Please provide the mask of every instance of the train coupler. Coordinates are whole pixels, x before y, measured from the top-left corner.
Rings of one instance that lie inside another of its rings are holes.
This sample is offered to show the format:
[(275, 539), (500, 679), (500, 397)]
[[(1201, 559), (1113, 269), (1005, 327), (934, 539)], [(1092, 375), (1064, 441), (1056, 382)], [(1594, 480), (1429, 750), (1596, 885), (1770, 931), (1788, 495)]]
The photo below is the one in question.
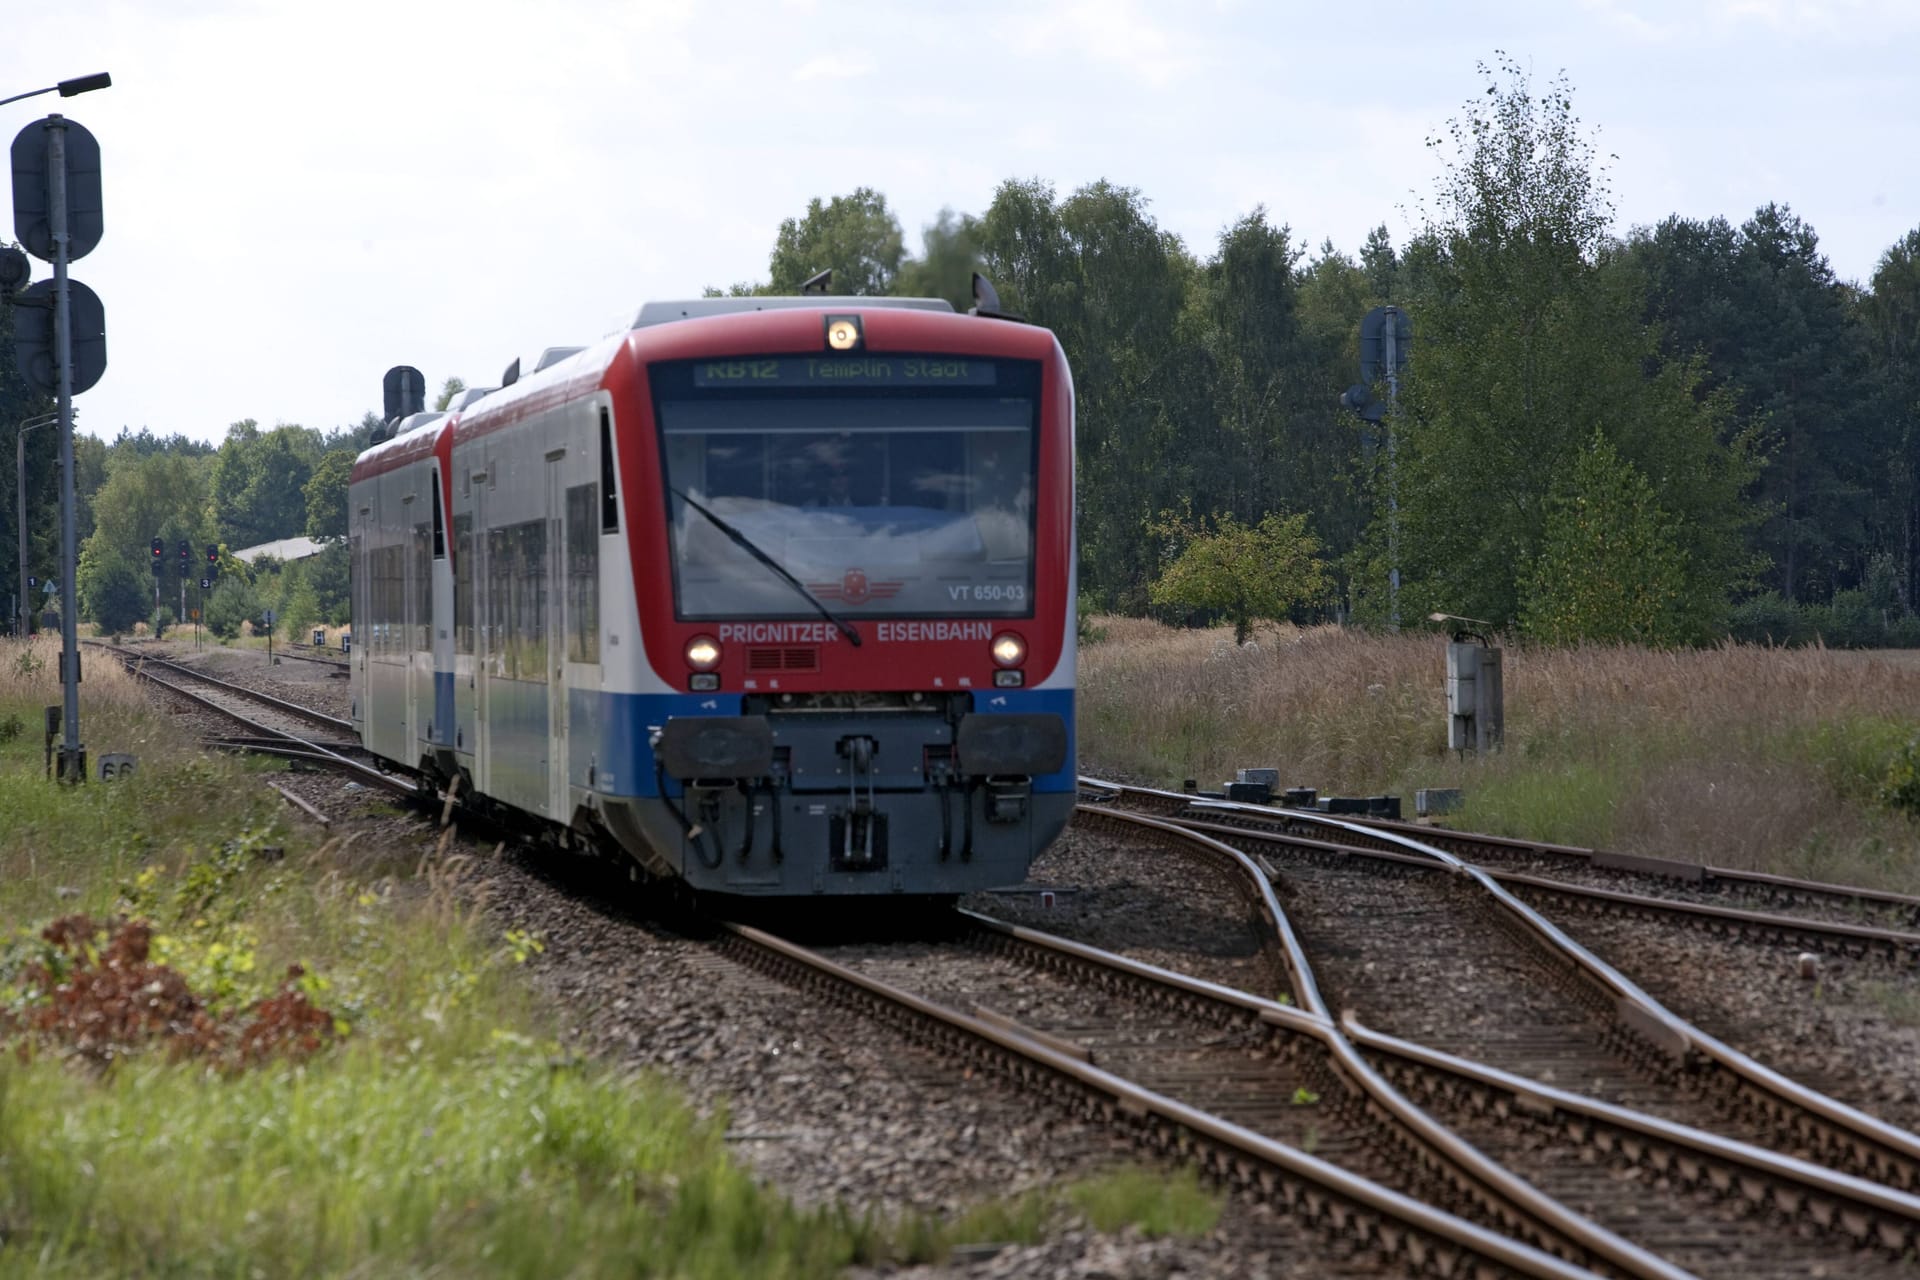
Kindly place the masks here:
[(1009, 778), (988, 778), (985, 784), (985, 809), (988, 822), (996, 824), (1011, 824), (1023, 821), (1027, 818), (1032, 789), (1031, 779), (1025, 776)]
[(841, 739), (837, 746), (838, 753), (847, 761), (848, 785), (848, 803), (845, 812), (833, 817), (830, 824), (830, 866), (836, 871), (878, 871), (886, 866), (886, 816), (877, 810), (874, 771), (878, 745), (871, 736), (854, 735)]

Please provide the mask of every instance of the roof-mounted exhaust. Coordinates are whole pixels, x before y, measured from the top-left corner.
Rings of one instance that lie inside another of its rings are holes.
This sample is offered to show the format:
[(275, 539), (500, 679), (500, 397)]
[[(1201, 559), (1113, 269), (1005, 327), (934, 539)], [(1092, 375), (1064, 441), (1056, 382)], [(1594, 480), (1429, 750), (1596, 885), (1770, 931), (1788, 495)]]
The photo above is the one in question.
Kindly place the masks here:
[(383, 379), (383, 422), (370, 435), (370, 444), (378, 444), (398, 433), (396, 427), (403, 419), (424, 411), (426, 388), (424, 376), (418, 369), (410, 366), (395, 366), (387, 371)]
[(985, 318), (992, 318), (1024, 323), (1026, 318), (1014, 313), (1003, 311), (997, 292), (989, 280), (978, 271), (972, 273), (972, 293), (975, 305), (969, 310), (969, 314)]
[(521, 361), (517, 356), (503, 373), (501, 383), (502, 389), (512, 386), (519, 380)]

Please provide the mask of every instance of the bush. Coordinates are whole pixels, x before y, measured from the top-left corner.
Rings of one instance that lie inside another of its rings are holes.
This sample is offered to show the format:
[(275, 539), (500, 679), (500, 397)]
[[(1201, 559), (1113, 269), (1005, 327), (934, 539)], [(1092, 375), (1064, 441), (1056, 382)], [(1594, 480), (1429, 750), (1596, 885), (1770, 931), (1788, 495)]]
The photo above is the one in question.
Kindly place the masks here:
[(220, 639), (231, 640), (240, 634), (242, 624), (250, 618), (258, 617), (262, 607), (256, 589), (239, 574), (223, 577), (207, 602), (205, 615), (208, 626)]
[(1897, 752), (1889, 763), (1876, 797), (1881, 803), (1889, 808), (1912, 815), (1920, 816), (1920, 737), (1909, 741)]
[(1809, 645), (1818, 642), (1832, 648), (1920, 647), (1920, 617), (1882, 606), (1877, 600), (1877, 588), (1871, 585), (1867, 589), (1838, 591), (1828, 604), (1791, 603), (1772, 592), (1748, 600), (1732, 609), (1729, 621), (1729, 635), (1739, 642), (1783, 646)]
[(1777, 593), (1769, 592), (1746, 601), (1732, 608), (1729, 620), (1729, 631), (1732, 638), (1743, 643), (1782, 646), (1806, 645), (1813, 639), (1815, 632), (1803, 608), (1787, 601)]
[(141, 573), (123, 558), (115, 556), (102, 565), (88, 561), (81, 585), (81, 597), (87, 615), (106, 632), (129, 630), (147, 614), (154, 597), (154, 589), (149, 575)]
[(162, 638), (167, 630), (175, 623), (176, 619), (172, 606), (163, 604), (153, 614), (151, 620), (151, 634), (156, 639)]
[(1087, 592), (1080, 592), (1077, 601), (1077, 640), (1080, 645), (1089, 645), (1098, 643), (1106, 638), (1106, 628), (1093, 624), (1093, 618), (1101, 612), (1095, 598)]

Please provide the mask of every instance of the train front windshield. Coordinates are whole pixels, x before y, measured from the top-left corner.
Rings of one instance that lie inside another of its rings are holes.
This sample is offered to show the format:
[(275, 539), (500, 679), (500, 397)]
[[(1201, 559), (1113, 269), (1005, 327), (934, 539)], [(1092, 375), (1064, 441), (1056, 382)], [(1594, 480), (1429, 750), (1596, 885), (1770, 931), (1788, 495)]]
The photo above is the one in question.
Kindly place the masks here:
[(930, 356), (862, 356), (685, 362), (651, 370), (662, 445), (677, 616), (685, 620), (791, 618), (812, 612), (790, 585), (720, 528), (723, 522), (798, 579), (825, 606), (848, 617), (1009, 617), (1031, 615), (1039, 365)]

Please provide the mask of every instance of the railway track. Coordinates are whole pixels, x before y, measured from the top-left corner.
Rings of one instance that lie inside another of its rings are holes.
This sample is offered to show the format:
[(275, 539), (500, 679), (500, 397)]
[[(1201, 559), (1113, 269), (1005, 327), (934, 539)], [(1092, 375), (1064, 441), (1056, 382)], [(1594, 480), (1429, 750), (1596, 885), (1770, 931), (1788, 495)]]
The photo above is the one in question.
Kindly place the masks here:
[[(1740, 909), (1772, 919), (1797, 919), (1812, 923), (1854, 924), (1906, 936), (1920, 928), (1920, 896), (1705, 865), (1685, 860), (1531, 841), (1404, 822), (1354, 816), (1341, 818), (1352, 836), (1347, 842), (1385, 849), (1396, 848), (1398, 840), (1410, 838), (1522, 883), (1545, 882), (1620, 893), (1634, 898), (1659, 897), (1679, 903)], [(1296, 814), (1304, 811), (1275, 809), (1276, 814)]]
[(351, 664), (350, 659), (330, 657), (327, 650), (321, 649), (316, 650), (314, 646), (295, 642), (290, 644), (280, 651), (278, 656), (289, 657), (299, 660), (329, 665), (342, 674), (350, 670)]
[[(207, 738), (208, 747), (272, 755), (341, 773), (360, 783), (401, 795), (418, 795), (415, 781), (383, 772), (359, 758), (365, 754), (353, 735), (351, 722), (314, 709), (199, 672), (190, 667), (122, 646), (98, 645), (121, 661), (134, 676), (176, 697), (239, 725), (241, 734)], [(160, 672), (194, 681), (194, 688), (165, 677)], [(311, 736), (312, 727), (326, 730), (324, 737)]]
[[(1558, 1086), (1472, 1060), (1485, 1053), (1450, 1053), (1371, 1029), (1349, 1012), (1337, 1025), (1346, 1038), (1405, 1095), (1453, 1131), (1557, 1201), (1695, 1274), (1739, 1276), (1912, 1274), (1897, 1258), (1911, 1257), (1920, 1223), (1920, 1199), (1907, 1192), (1719, 1134), (1714, 1098), (1675, 1091), (1622, 1068), (1614, 1042), (1569, 1044), (1548, 1029), (1516, 1028), (1521, 1048), (1534, 1055), (1549, 1049)], [(1317, 951), (1328, 942), (1359, 952), (1310, 979), (1338, 1002), (1353, 994), (1346, 970), (1391, 960), (1348, 941), (1390, 912), (1407, 887), (1404, 879), (1373, 879), (1388, 890), (1384, 897), (1294, 916), (1305, 951)], [(1172, 824), (1094, 807), (1075, 819), (1135, 833), (1183, 857), (1222, 842)], [(1612, 1101), (1582, 1095), (1571, 1082), (1595, 1068), (1627, 1088)], [(1281, 1040), (1301, 1034), (1301, 1010), (1268, 1008), (1260, 1014)], [(1485, 1049), (1491, 1032), (1481, 1026), (1459, 1047)], [(1430, 920), (1412, 931), (1428, 946), (1437, 940)], [(1388, 966), (1378, 982), (1399, 986), (1404, 972)], [(1468, 999), (1450, 985), (1438, 1003)]]
[[(1691, 1116), (1710, 1102), (1721, 1127), (1789, 1154), (1802, 1154), (1840, 1171), (1911, 1192), (1920, 1186), (1920, 1138), (1786, 1078), (1683, 1020), (1582, 947), (1484, 873), (1438, 851), (1387, 853), (1260, 828), (1257, 809), (1234, 824), (1182, 822), (1260, 850), (1284, 864), (1273, 869), (1307, 932), (1351, 974), (1343, 1004), (1367, 1000), (1420, 1030), (1417, 1038), (1476, 1057), (1498, 1052), (1517, 1074), (1555, 1082), (1586, 1078), (1588, 1089), (1633, 1106), (1665, 1105)], [(1448, 1020), (1442, 1015), (1464, 1008), (1461, 984), (1472, 982), (1485, 1010), (1516, 999), (1502, 991), (1502, 965), (1544, 974), (1560, 994), (1535, 1010), (1527, 1036), (1494, 1038), (1487, 1028)], [(1426, 999), (1391, 1005), (1415, 989), (1413, 974), (1429, 977)], [(1370, 912), (1371, 929), (1352, 930), (1355, 911)], [(1367, 965), (1394, 980), (1369, 979)], [(1163, 793), (1145, 793), (1157, 807)]]
[[(1531, 904), (1560, 912), (1598, 918), (1638, 918), (1734, 939), (1853, 957), (1873, 957), (1904, 968), (1920, 965), (1920, 931), (1862, 922), (1867, 915), (1882, 921), (1897, 918), (1903, 896), (1750, 873), (1711, 872), (1711, 877), (1743, 877), (1727, 883), (1774, 888), (1774, 906), (1800, 906), (1795, 914), (1726, 905), (1726, 895), (1687, 887), (1711, 882), (1705, 869), (1697, 882), (1663, 875), (1651, 867), (1690, 865), (1626, 855), (1601, 855), (1618, 863), (1648, 864), (1639, 871), (1598, 869), (1570, 855), (1549, 877), (1536, 859), (1527, 873), (1472, 861), (1467, 864)], [(1184, 794), (1083, 779), (1083, 785), (1130, 808), (1263, 833), (1274, 833), (1389, 855), (1434, 852), (1468, 862), (1459, 849), (1495, 849), (1520, 842), (1402, 824), (1329, 817), (1312, 812), (1198, 799)], [(1864, 904), (1851, 913), (1838, 908), (1843, 901)]]
[[(914, 1019), (965, 1017), (1092, 1069), (1104, 1068), (1153, 1096), (1300, 1151), (1308, 1147), (1353, 1175), (1521, 1238), (1570, 1262), (1619, 1275), (1816, 1275), (1842, 1261), (1847, 1275), (1909, 1274), (1896, 1259), (1913, 1249), (1920, 1200), (1902, 1191), (1627, 1107), (1589, 1098), (1370, 1030), (1351, 1018), (1336, 1024), (1291, 925), (1277, 909), (1270, 914), (1274, 974), (1287, 1003), (1222, 988), (974, 916), (953, 946), (860, 947), (750, 963), (827, 995), (851, 973), (872, 986), (840, 999), (923, 1040), (954, 1049), (959, 1032), (914, 1030), (893, 1002), (926, 1004)], [(1084, 809), (1078, 820), (1130, 826), (1185, 856), (1241, 868), (1249, 898), (1271, 895), (1257, 866), (1219, 841), (1131, 815)], [(1002, 1064), (1013, 1079), (1058, 1094), (1058, 1075)], [(1246, 1186), (1228, 1153), (1203, 1156), (1211, 1171)], [(1204, 1144), (1190, 1135), (1147, 1140), (1173, 1152), (1199, 1153)]]
[[(1243, 1054), (1232, 1072), (1201, 1064), (1233, 1040), (1258, 1030), (1215, 1026), (1207, 1044), (1184, 1042), (1159, 1053), (1142, 1040), (1153, 1035), (1145, 1023), (1134, 1027), (1135, 1057), (1160, 1058), (1160, 1070), (1147, 1073), (1153, 1083), (1175, 1086), (1178, 1097), (1131, 1077), (1114, 1037), (1092, 1047), (983, 1005), (957, 1009), (884, 977), (881, 971), (912, 962), (904, 956), (830, 956), (746, 925), (726, 925), (726, 952), (742, 963), (846, 1007), (974, 1068), (992, 1070), (1089, 1121), (1122, 1129), (1139, 1145), (1164, 1157), (1194, 1162), (1239, 1193), (1267, 1202), (1327, 1241), (1314, 1269), (1324, 1274), (1369, 1274), (1378, 1260), (1398, 1263), (1416, 1275), (1581, 1277), (1592, 1273), (1573, 1263), (1442, 1209), (1326, 1158), (1238, 1122), (1285, 1120), (1293, 1095), (1256, 1102), (1244, 1087), (1309, 1079), (1311, 1068), (1260, 1062)], [(1046, 942), (982, 920), (971, 927), (1000, 937), (1010, 950), (1033, 945), (1047, 952), (1049, 967), (1101, 973), (1104, 989), (1157, 980), (1091, 949), (1053, 950)], [(1174, 978), (1158, 999), (1230, 1007), (1249, 997)], [(1353, 1156), (1356, 1126), (1329, 1118), (1326, 1147)], [(1683, 1275), (1650, 1258), (1636, 1275)], [(1204, 1104), (1232, 1101), (1224, 1116)], [(955, 952), (942, 951), (940, 963), (959, 962)], [(1388, 1157), (1373, 1155), (1380, 1168), (1392, 1166)], [(1238, 1019), (1244, 1024), (1251, 1008), (1241, 1004)], [(1356, 1253), (1363, 1269), (1348, 1269)]]
[(1522, 875), (1532, 874), (1609, 889), (1640, 893), (1656, 892), (1683, 901), (1741, 904), (1750, 910), (1801, 915), (1811, 919), (1856, 923), (1896, 930), (1920, 928), (1920, 896), (1851, 887), (1750, 871), (1715, 867), (1681, 860), (1514, 839), (1397, 822), (1368, 819), (1359, 824), (1387, 835), (1411, 836), (1476, 864)]

